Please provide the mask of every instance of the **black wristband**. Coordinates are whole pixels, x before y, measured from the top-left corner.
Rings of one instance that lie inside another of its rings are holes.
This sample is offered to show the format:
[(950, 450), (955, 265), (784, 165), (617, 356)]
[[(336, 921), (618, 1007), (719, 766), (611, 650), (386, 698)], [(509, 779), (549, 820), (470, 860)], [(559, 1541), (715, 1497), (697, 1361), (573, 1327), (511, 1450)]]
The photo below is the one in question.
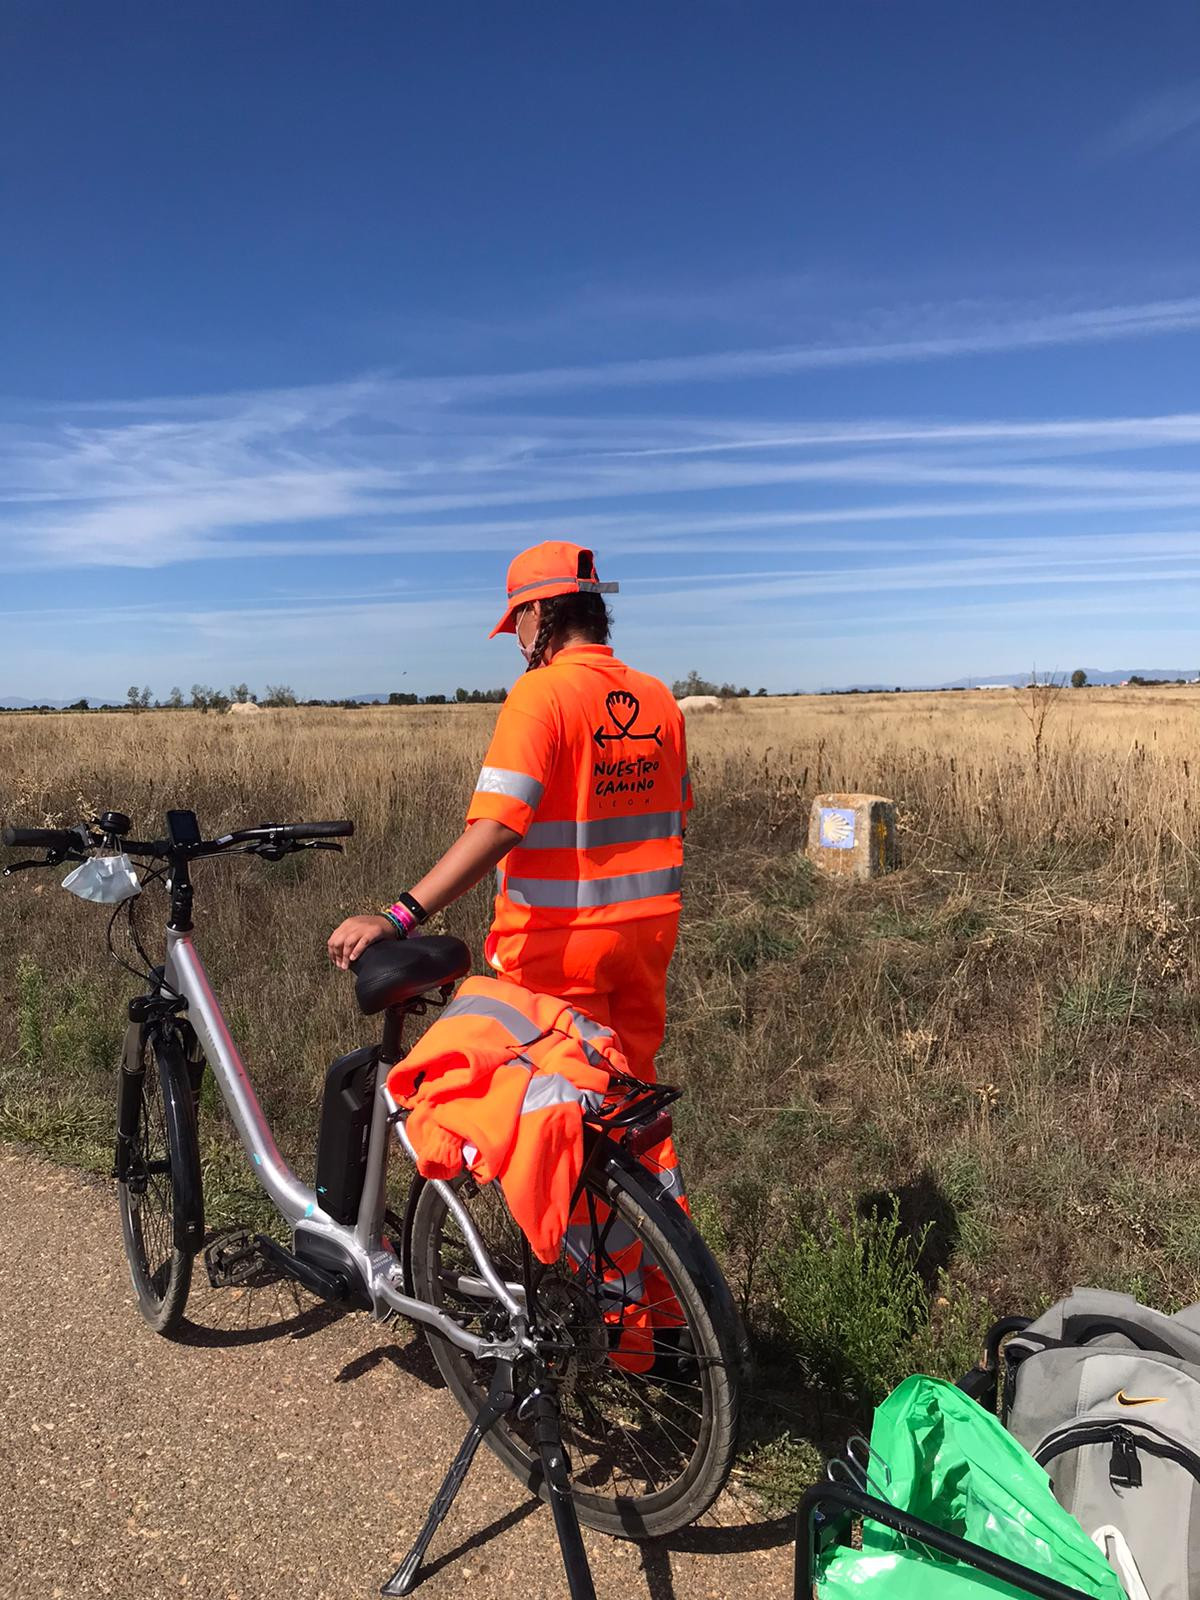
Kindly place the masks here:
[(397, 902), (404, 905), (413, 915), (418, 925), (428, 921), (429, 914), (413, 896), (405, 891), (397, 896)]

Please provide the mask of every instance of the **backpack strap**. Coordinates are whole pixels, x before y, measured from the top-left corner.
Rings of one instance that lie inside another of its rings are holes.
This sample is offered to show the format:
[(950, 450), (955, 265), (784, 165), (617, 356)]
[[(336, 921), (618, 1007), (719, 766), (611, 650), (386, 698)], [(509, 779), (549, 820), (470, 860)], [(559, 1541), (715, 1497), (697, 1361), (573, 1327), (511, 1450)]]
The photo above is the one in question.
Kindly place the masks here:
[(1105, 1334), (1115, 1334), (1128, 1340), (1137, 1348), (1148, 1353), (1155, 1353), (1178, 1359), (1189, 1359), (1161, 1337), (1133, 1321), (1101, 1313), (1084, 1313), (1064, 1318), (1062, 1343), (1069, 1345), (1084, 1345)]

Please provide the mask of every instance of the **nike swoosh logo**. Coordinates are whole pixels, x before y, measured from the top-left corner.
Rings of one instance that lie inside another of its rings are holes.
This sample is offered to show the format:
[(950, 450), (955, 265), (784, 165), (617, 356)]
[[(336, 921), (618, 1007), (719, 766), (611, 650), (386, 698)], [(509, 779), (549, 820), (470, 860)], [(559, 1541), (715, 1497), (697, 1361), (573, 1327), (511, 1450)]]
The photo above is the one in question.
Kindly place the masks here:
[(1135, 1407), (1155, 1403), (1163, 1403), (1165, 1397), (1128, 1397), (1123, 1389), (1114, 1396), (1116, 1403), (1124, 1407)]

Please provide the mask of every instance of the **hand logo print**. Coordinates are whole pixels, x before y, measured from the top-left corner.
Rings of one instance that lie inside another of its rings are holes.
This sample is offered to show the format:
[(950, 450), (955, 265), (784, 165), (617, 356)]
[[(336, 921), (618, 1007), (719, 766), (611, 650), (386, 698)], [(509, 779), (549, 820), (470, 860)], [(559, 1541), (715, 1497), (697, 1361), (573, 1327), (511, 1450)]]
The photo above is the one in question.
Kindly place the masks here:
[(602, 750), (608, 744), (620, 741), (651, 741), (662, 747), (661, 725), (656, 726), (652, 731), (640, 733), (632, 731), (640, 714), (640, 701), (629, 691), (611, 691), (606, 698), (606, 710), (613, 729), (602, 726), (594, 732), (593, 737)]

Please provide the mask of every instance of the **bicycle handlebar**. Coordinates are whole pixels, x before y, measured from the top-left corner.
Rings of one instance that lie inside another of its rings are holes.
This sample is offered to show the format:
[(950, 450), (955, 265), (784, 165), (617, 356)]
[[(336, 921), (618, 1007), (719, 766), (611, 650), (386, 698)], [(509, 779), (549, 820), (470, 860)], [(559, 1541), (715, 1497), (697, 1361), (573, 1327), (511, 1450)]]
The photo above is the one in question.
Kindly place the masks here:
[(66, 829), (28, 828), (6, 825), (0, 833), (0, 841), (6, 847), (22, 847), (45, 848), (60, 853), (79, 850), (86, 847), (87, 834), (84, 828)]
[[(120, 843), (126, 853), (137, 856), (166, 857), (177, 854), (182, 858), (214, 854), (238, 844), (257, 841), (267, 844), (294, 843), (353, 836), (354, 824), (349, 819), (280, 825), (267, 824), (231, 833), (214, 840), (205, 840), (178, 849), (168, 840), (146, 841), (124, 838)], [(101, 841), (84, 824), (74, 829), (27, 828), (9, 824), (0, 831), (0, 842), (6, 847), (44, 848), (59, 855), (90, 850)]]
[(284, 840), (296, 840), (353, 836), (354, 830), (354, 823), (348, 820), (339, 820), (285, 825), (274, 832)]

